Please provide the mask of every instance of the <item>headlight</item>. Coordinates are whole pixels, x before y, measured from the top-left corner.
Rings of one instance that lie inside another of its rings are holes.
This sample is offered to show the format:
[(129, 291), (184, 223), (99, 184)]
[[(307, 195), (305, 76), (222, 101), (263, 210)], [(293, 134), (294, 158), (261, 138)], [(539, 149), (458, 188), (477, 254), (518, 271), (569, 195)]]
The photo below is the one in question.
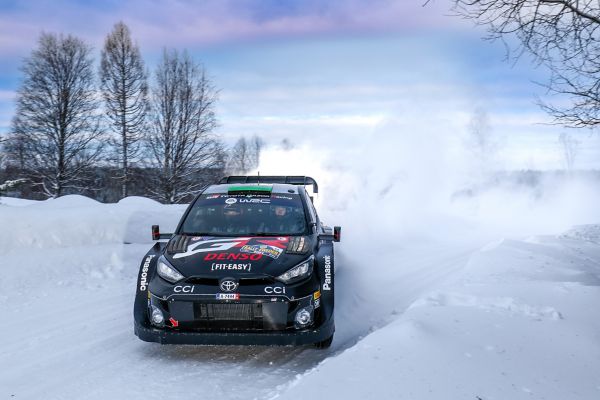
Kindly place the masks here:
[(158, 261), (157, 271), (158, 275), (169, 282), (174, 283), (184, 278), (184, 276), (171, 266), (165, 258), (161, 257)]
[(314, 256), (312, 256), (306, 260), (298, 265), (292, 268), (283, 274), (277, 277), (276, 279), (287, 284), (300, 280), (309, 276), (312, 272), (314, 260)]

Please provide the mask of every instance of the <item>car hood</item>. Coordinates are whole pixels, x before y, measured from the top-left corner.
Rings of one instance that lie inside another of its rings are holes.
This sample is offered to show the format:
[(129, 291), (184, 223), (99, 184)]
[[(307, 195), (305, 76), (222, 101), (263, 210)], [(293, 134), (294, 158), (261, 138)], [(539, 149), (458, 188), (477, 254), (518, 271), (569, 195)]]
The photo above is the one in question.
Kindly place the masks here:
[(170, 240), (165, 252), (165, 258), (181, 273), (187, 277), (202, 277), (221, 278), (225, 277), (278, 276), (300, 263), (310, 256), (313, 246), (310, 237), (256, 237), (246, 236), (242, 237), (176, 236)]

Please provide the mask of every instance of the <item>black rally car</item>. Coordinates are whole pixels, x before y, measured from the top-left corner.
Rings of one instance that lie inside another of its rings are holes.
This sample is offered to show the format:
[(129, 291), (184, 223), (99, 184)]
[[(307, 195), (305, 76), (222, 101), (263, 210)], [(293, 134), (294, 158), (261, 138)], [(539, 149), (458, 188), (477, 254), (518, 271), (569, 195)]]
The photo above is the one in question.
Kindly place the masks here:
[(305, 186), (312, 185), (314, 194), (318, 192), (317, 183), (311, 177), (293, 176), (234, 176), (223, 178), (219, 184), (210, 186), (197, 196), (187, 209), (174, 234), (161, 234), (157, 225), (152, 227), (153, 239), (158, 240), (141, 262), (134, 308), (135, 334), (144, 341), (180, 344), (243, 344), (288, 345), (314, 344), (318, 347), (329, 347), (334, 333), (334, 242), (340, 240), (340, 227), (326, 227), (319, 218)]

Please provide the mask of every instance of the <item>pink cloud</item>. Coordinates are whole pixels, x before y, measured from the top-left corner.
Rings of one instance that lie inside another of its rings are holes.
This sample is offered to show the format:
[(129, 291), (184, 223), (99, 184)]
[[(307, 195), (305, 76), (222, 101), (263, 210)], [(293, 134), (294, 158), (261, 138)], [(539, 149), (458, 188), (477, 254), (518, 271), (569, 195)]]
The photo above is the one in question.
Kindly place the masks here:
[(452, 29), (465, 24), (458, 19), (445, 16), (452, 3), (448, 0), (437, 0), (423, 8), (421, 1), (389, 0), (372, 1), (354, 0), (327, 2), (306, 1), (297, 3), (298, 7), (269, 14), (269, 10), (258, 11), (258, 6), (264, 6), (265, 2), (255, 1), (212, 0), (200, 2), (175, 0), (159, 1), (136, 0), (119, 3), (112, 9), (102, 8), (98, 5), (72, 4), (68, 1), (44, 1), (26, 3), (16, 10), (2, 12), (0, 16), (0, 55), (28, 53), (41, 31), (73, 33), (84, 38), (98, 48), (116, 20), (123, 20), (130, 25), (135, 36), (145, 48), (160, 48), (164, 46), (195, 46), (210, 45), (241, 41), (277, 38), (373, 32), (409, 32), (417, 30)]

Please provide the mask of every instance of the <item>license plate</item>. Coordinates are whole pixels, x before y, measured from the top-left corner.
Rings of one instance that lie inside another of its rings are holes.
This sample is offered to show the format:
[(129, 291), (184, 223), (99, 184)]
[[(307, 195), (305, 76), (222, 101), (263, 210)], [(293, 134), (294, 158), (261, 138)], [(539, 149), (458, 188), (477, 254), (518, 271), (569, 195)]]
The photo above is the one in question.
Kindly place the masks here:
[(217, 293), (216, 295), (216, 299), (219, 300), (239, 300), (240, 296), (239, 293)]

